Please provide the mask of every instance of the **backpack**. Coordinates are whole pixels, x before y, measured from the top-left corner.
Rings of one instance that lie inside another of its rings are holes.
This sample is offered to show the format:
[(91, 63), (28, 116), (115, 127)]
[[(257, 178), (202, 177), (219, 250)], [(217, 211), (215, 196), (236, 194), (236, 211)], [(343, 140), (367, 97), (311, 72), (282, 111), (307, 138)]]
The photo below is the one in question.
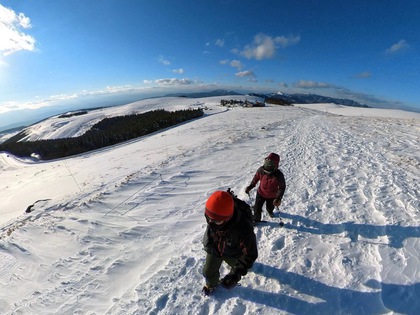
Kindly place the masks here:
[(253, 226), (253, 215), (252, 210), (249, 204), (242, 200), (238, 198), (230, 188), (228, 188), (227, 191), (233, 198), (235, 208), (239, 210), (241, 212), (242, 216), (246, 218), (247, 222), (248, 220)]

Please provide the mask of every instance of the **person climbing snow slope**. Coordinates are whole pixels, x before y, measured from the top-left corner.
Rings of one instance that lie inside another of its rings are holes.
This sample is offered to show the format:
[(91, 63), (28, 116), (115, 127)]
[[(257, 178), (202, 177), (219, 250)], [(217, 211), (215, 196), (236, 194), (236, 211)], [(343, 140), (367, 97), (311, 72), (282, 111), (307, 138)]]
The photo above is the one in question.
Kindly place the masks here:
[[(205, 206), (205, 216), (207, 225), (203, 240), (204, 249), (207, 253), (203, 271), (206, 283), (202, 290), (203, 294), (208, 295), (212, 293), (219, 284), (225, 288), (230, 289), (234, 287), (248, 271), (253, 265), (258, 256), (256, 237), (252, 223), (235, 205), (234, 199), (230, 193), (218, 190), (211, 195), (208, 199)], [(231, 268), (229, 273), (220, 280), (220, 268), (223, 262), (227, 263)]]
[(246, 187), (245, 191), (248, 195), (252, 189), (259, 183), (260, 183), (258, 188), (254, 205), (254, 223), (261, 222), (263, 204), (265, 203), (267, 211), (270, 217), (274, 217), (274, 207), (279, 207), (281, 203), (286, 187), (285, 177), (281, 170), (279, 170), (279, 166), (280, 158), (278, 154), (274, 153), (270, 153), (264, 160), (264, 164), (258, 168), (250, 184)]

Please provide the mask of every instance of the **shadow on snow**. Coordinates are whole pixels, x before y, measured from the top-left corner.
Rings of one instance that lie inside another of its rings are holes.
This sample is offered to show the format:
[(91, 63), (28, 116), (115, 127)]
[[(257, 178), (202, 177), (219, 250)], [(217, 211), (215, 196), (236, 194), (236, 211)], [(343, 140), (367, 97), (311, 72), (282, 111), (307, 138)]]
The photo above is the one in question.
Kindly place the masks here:
[(317, 302), (309, 302), (297, 297), (293, 297), (283, 293), (265, 292), (257, 289), (246, 287), (238, 287), (239, 296), (243, 299), (295, 314), (381, 314), (389, 312), (390, 310), (400, 313), (414, 315), (418, 310), (419, 305), (418, 298), (420, 295), (420, 282), (413, 285), (398, 285), (381, 283), (375, 280), (369, 280), (365, 286), (378, 290), (375, 292), (363, 292), (342, 288), (334, 287), (292, 272), (288, 272), (274, 267), (259, 263), (254, 263), (253, 272), (274, 279), (296, 291), (300, 296), (305, 295), (313, 297), (323, 301)]
[[(347, 236), (354, 242), (358, 240), (359, 236), (371, 239), (375, 239), (380, 236), (388, 236), (389, 242), (389, 246), (396, 248), (403, 248), (403, 241), (408, 238), (420, 238), (420, 227), (391, 225), (378, 226), (367, 224), (362, 224), (351, 222), (347, 222), (339, 224), (326, 224), (297, 215), (293, 215), (285, 213), (282, 213), (282, 218), (290, 219), (292, 223), (286, 223), (283, 227), (290, 229), (294, 229), (301, 232), (306, 232), (314, 234), (339, 234), (346, 232)], [(299, 223), (303, 225), (296, 225)]]
[[(420, 293), (420, 283), (409, 285), (402, 285), (382, 283), (372, 279), (366, 282), (364, 286), (377, 290), (373, 292), (361, 292), (349, 289), (334, 287), (292, 272), (288, 272), (277, 268), (259, 263), (255, 263), (253, 269), (256, 274), (260, 274), (268, 278), (272, 278), (298, 292), (299, 295), (305, 295), (317, 298), (321, 302), (311, 302), (282, 293), (266, 292), (251, 288), (240, 287), (240, 296), (253, 302), (296, 314), (382, 314), (390, 311), (406, 314), (417, 314), (420, 304), (418, 300)], [(386, 226), (379, 226), (349, 222), (338, 224), (326, 224), (297, 215), (282, 213), (282, 218), (289, 219), (292, 223), (287, 223), (283, 226), (289, 229), (316, 234), (340, 234), (344, 232), (354, 242), (361, 236), (365, 238), (374, 239), (380, 236), (387, 236), (390, 244), (383, 244), (396, 248), (402, 248), (404, 240), (411, 237), (416, 238), (420, 237), (420, 227)]]

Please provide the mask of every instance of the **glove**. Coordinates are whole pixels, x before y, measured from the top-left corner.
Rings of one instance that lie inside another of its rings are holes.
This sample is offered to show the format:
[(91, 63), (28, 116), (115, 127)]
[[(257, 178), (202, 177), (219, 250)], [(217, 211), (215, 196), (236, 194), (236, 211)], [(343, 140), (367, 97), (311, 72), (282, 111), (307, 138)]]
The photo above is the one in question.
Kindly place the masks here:
[(237, 273), (228, 273), (222, 280), (221, 278), (221, 282), (220, 282), (223, 287), (227, 289), (231, 289), (236, 286), (236, 284), (240, 281), (241, 277), (241, 275)]
[(251, 192), (252, 187), (251, 186), (247, 186), (245, 190), (245, 193), (248, 194), (249, 194), (250, 190)]
[(281, 204), (281, 200), (279, 199), (274, 199), (273, 201), (273, 205), (277, 207), (279, 207)]

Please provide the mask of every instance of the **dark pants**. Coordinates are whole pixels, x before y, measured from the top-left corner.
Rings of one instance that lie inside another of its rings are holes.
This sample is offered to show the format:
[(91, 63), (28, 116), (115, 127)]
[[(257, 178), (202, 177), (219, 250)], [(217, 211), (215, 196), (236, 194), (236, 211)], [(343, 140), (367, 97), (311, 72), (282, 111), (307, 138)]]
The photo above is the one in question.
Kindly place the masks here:
[(265, 198), (260, 195), (257, 192), (254, 207), (254, 219), (255, 221), (259, 221), (261, 220), (262, 210), (264, 203), (266, 203), (266, 209), (269, 214), (272, 215), (274, 210), (274, 203), (273, 205), (274, 198)]
[(237, 259), (235, 258), (224, 257), (220, 257), (210, 254), (207, 253), (206, 258), (205, 264), (203, 270), (203, 274), (206, 280), (206, 284), (212, 286), (216, 287), (219, 283), (220, 277), (220, 269), (222, 262), (225, 262), (231, 267), (235, 266)]

